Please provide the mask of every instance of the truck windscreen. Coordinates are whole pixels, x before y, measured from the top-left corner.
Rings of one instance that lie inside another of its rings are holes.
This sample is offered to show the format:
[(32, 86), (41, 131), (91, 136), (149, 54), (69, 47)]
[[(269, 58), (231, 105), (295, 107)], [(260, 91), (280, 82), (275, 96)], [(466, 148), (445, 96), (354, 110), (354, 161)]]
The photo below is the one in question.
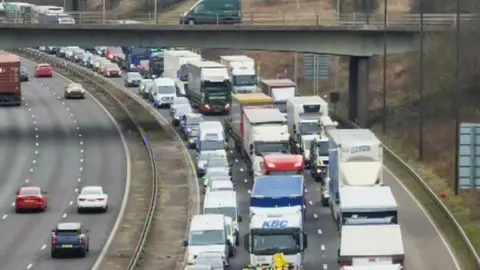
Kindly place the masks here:
[(291, 231), (287, 234), (282, 234), (281, 230), (279, 230), (279, 234), (262, 234), (259, 232), (252, 234), (252, 254), (259, 255), (272, 255), (278, 252), (282, 252), (286, 255), (290, 255), (295, 254), (300, 252), (301, 243), (300, 242), (301, 237), (300, 236), (299, 230), (295, 233)]
[(231, 218), (235, 221), (237, 217), (236, 210), (236, 208), (234, 207), (210, 207), (208, 208), (204, 208), (204, 214), (218, 214), (226, 216)]
[(216, 92), (227, 92), (228, 94), (229, 90), (230, 92), (228, 83), (224, 82), (205, 82), (204, 85), (203, 89), (204, 91), (209, 93)]
[(317, 122), (313, 121), (308, 121), (310, 122), (301, 122), (299, 126), (300, 126), (299, 129), (300, 134), (304, 135), (309, 134), (315, 134), (319, 133), (320, 129), (319, 125)]
[(289, 145), (288, 141), (284, 141), (286, 142), (254, 142), (255, 150), (255, 155), (257, 156), (261, 156), (262, 154), (273, 153), (289, 153)]
[(398, 224), (398, 218), (397, 211), (377, 211), (373, 212), (342, 212), (342, 225), (358, 225), (387, 224)]
[(194, 246), (198, 246), (219, 245), (224, 245), (225, 243), (225, 232), (222, 230), (204, 230), (202, 231), (191, 231), (190, 234), (189, 245)]
[(203, 151), (211, 151), (224, 149), (225, 145), (224, 146), (224, 141), (218, 140), (202, 140), (200, 143), (199, 148), (200, 152)]
[(234, 75), (233, 78), (233, 84), (236, 86), (252, 86), (256, 84), (256, 76), (254, 75)]

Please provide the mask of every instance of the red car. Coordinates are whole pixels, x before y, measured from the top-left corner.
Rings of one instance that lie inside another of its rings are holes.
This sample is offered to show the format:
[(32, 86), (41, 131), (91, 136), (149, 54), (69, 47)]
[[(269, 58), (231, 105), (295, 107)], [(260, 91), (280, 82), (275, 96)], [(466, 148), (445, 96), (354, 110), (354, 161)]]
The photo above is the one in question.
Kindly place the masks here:
[(111, 63), (104, 66), (102, 70), (102, 74), (106, 77), (121, 77), (121, 71), (117, 64), (115, 64)]
[(15, 212), (18, 213), (24, 211), (30, 211), (35, 210), (39, 211), (44, 212), (47, 207), (47, 201), (46, 192), (39, 187), (21, 187), (17, 193), (15, 204)]
[(45, 63), (43, 64), (38, 64), (35, 69), (35, 77), (52, 77), (53, 75), (53, 70), (49, 63)]

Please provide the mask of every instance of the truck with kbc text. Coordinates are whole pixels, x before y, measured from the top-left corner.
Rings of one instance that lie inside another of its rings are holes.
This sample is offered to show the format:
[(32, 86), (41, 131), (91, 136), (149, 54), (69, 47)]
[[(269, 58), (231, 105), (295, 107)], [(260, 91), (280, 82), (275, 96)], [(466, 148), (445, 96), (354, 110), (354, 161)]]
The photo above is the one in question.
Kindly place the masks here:
[(305, 183), (303, 175), (270, 175), (266, 176), (261, 176), (256, 179), (253, 186), (250, 197), (250, 206), (249, 210), (250, 216), (258, 214), (274, 214), (301, 213), (305, 217), (306, 208), (305, 189)]
[(203, 114), (228, 114), (231, 107), (231, 84), (227, 69), (225, 66), (215, 62), (209, 61), (193, 61), (188, 63), (188, 86), (186, 90), (186, 94), (193, 106), (199, 110)]
[(308, 150), (311, 142), (315, 139), (317, 135), (323, 132), (320, 120), (322, 116), (328, 116), (328, 103), (318, 96), (299, 96), (289, 98), (287, 102), (287, 111), (288, 127), (290, 135), (290, 142), (293, 152), (304, 155), (306, 166), (310, 168), (310, 157), (307, 150)]
[[(263, 161), (263, 155), (270, 153), (289, 153), (288, 134), (285, 117), (275, 108), (244, 108), (239, 114), (233, 117), (240, 117), (240, 122), (234, 122), (232, 129), (232, 136), (235, 142), (236, 148), (240, 150), (239, 152), (243, 154), (247, 168), (247, 172), (253, 177), (263, 175), (262, 169)], [(239, 113), (237, 110), (235, 113)]]
[(330, 209), (335, 220), (337, 220), (337, 214), (339, 211), (340, 201), (340, 195), (339, 188), (346, 186), (370, 186), (383, 185), (383, 147), (381, 142), (370, 129), (334, 129), (327, 132), (329, 139), (329, 150), (328, 183), (329, 201)]
[(10, 105), (21, 106), (21, 85), (20, 62), (20, 58), (15, 55), (3, 52), (0, 52), (0, 105)]
[(308, 246), (307, 236), (304, 230), (302, 215), (299, 211), (296, 213), (263, 214), (253, 215), (250, 220), (249, 229), (249, 233), (244, 236), (244, 247), (250, 255), (250, 264), (258, 269), (268, 269), (272, 262), (273, 255), (278, 252), (282, 252), (291, 268), (287, 269), (303, 269), (304, 255), (304, 251)]
[(293, 97), (295, 97), (297, 88), (296, 83), (289, 79), (260, 79), (260, 87), (263, 93), (267, 94), (267, 95), (271, 96), (274, 101), (276, 107), (287, 117), (287, 100)]
[(230, 55), (226, 56), (220, 56), (221, 63), (227, 67), (232, 84), (232, 91), (235, 93), (250, 93), (257, 92), (257, 76), (255, 66), (255, 60), (245, 55)]

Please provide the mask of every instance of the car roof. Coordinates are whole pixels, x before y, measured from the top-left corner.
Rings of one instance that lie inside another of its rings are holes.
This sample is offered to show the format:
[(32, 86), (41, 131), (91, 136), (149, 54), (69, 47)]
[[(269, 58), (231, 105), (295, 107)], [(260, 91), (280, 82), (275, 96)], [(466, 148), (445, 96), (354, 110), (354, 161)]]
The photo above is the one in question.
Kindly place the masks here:
[(22, 187), (21, 186), (20, 191), (41, 191), (41, 188), (39, 187), (33, 186), (30, 186), (26, 187)]
[(96, 191), (98, 190), (103, 191), (103, 188), (100, 186), (86, 186), (82, 188), (82, 192), (85, 191), (93, 190)]
[[(211, 184), (212, 188), (214, 187), (218, 188), (225, 187), (232, 187), (233, 189), (233, 183), (231, 181), (227, 181), (223, 180), (223, 178), (213, 178), (216, 180), (213, 180)], [(218, 179), (222, 179), (222, 180), (218, 180)], [(224, 178), (226, 179), (228, 179), (229, 178)]]
[(213, 251), (205, 251), (207, 252), (202, 252), (197, 255), (197, 258), (201, 257), (212, 258), (210, 257), (215, 257), (222, 258), (223, 256), (221, 252)]
[(76, 222), (72, 222), (70, 223), (58, 223), (57, 226), (57, 230), (77, 230), (81, 228), (82, 227), (81, 223)]

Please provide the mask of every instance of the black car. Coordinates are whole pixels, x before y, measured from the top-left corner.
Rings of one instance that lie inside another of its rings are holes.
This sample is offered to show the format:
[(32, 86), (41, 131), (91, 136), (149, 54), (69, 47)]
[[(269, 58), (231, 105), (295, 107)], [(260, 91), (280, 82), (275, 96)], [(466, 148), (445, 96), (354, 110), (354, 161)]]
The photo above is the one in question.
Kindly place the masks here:
[(20, 70), (20, 78), (21, 82), (24, 82), (29, 81), (29, 75), (27, 69), (25, 67), (21, 67)]
[(51, 237), (51, 257), (54, 258), (61, 254), (77, 254), (84, 258), (89, 251), (89, 230), (84, 228), (84, 226), (80, 223), (58, 223), (55, 229), (52, 230)]

